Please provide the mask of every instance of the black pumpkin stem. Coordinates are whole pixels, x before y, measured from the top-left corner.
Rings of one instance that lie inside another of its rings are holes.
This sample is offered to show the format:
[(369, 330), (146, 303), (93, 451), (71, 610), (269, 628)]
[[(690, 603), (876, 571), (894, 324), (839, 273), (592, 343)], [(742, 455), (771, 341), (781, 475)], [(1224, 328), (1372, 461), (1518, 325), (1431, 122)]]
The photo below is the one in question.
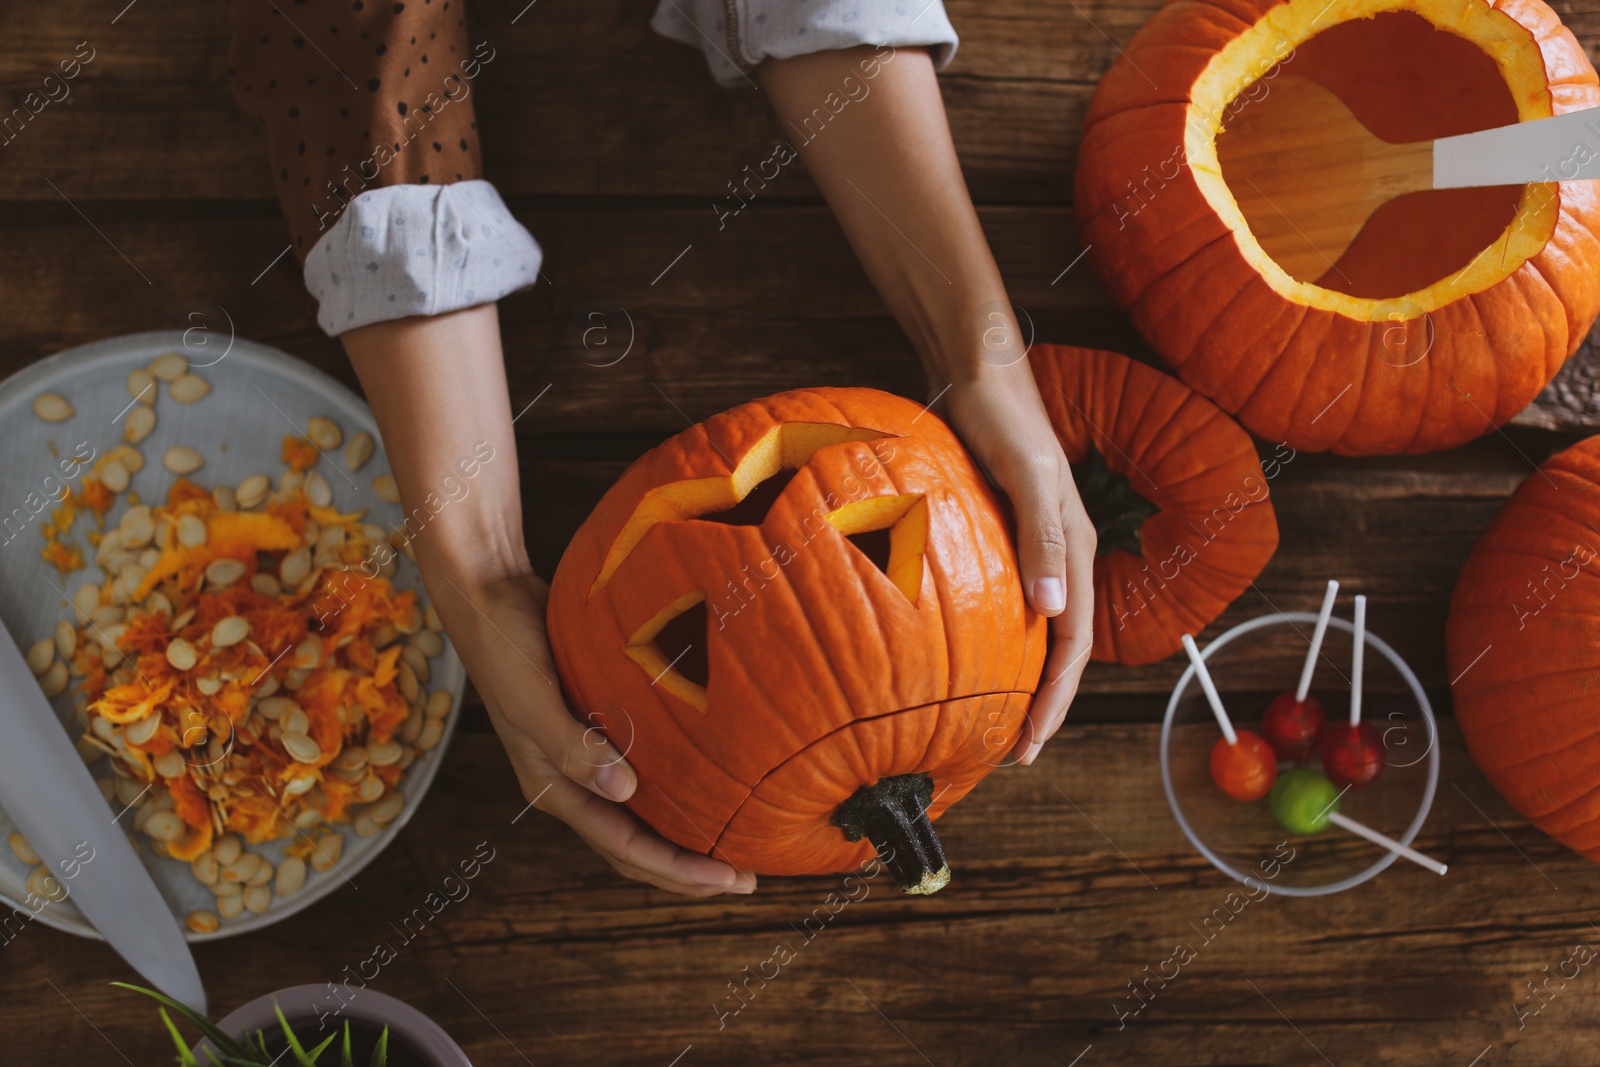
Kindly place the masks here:
[(1086, 457), (1072, 467), (1075, 483), (1088, 516), (1095, 526), (1098, 539), (1097, 556), (1103, 556), (1118, 550), (1127, 551), (1137, 556), (1142, 554), (1140, 531), (1145, 521), (1162, 510), (1136, 491), (1127, 477), (1110, 469), (1100, 451), (1091, 443)]
[(949, 883), (951, 872), (938, 837), (926, 813), (933, 796), (933, 778), (924, 772), (884, 777), (874, 785), (861, 787), (838, 808), (832, 821), (852, 841), (869, 838), (901, 889), (910, 894), (930, 895)]

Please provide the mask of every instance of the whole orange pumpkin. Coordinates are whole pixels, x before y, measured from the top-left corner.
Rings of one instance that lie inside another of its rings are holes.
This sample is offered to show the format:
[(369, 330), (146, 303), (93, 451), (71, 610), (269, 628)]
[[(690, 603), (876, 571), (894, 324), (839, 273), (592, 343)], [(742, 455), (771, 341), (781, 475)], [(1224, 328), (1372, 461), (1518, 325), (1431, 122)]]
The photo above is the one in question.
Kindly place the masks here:
[(1458, 579), (1447, 619), (1447, 645), (1455, 713), (1474, 761), (1508, 802), (1541, 830), (1589, 859), (1600, 860), (1600, 734), (1595, 729), (1600, 673), (1600, 437), (1592, 437), (1548, 460), (1516, 490), (1476, 544)]
[(805, 874), (840, 871), (871, 857), (875, 843), (903, 889), (932, 893), (950, 877), (931, 823), (1004, 759), (1017, 738), (1043, 665), (1046, 624), (1026, 608), (1011, 540), (994, 498), (962, 446), (939, 418), (910, 401), (867, 389), (806, 389), (744, 404), (675, 436), (634, 463), (577, 532), (554, 575), (547, 618), (558, 669), (574, 708), (591, 715), (634, 766), (641, 781), (629, 807), (670, 841), (758, 873)]
[(1100, 83), (1087, 116), (1076, 176), (1075, 209), (1088, 254), (1113, 295), (1179, 376), (1262, 437), (1304, 449), (1371, 454), (1447, 449), (1503, 423), (1531, 401), (1581, 342), (1600, 305), (1600, 201), (1593, 181), (1421, 192), (1392, 200), (1375, 213), (1347, 252), (1318, 277), (1291, 275), (1262, 250), (1229, 187), (1227, 124), (1245, 108), (1269, 108), (1276, 77), (1307, 78), (1334, 92), (1375, 135), (1392, 142), (1416, 142), (1600, 105), (1595, 72), (1578, 41), (1541, 0), (1174, 0), (1148, 21)]
[[(1175, 379), (1118, 353), (1042, 344), (1032, 348), (1029, 358), (1047, 411), (1075, 475), (1078, 490), (1098, 534), (1093, 658), (1137, 666), (1162, 660), (1179, 649), (1183, 633), (1198, 633), (1251, 584), (1278, 547), (1278, 531), (1266, 476), (1251, 437), (1218, 408)], [(1281, 450), (1268, 462), (1276, 467), (1294, 458)]]

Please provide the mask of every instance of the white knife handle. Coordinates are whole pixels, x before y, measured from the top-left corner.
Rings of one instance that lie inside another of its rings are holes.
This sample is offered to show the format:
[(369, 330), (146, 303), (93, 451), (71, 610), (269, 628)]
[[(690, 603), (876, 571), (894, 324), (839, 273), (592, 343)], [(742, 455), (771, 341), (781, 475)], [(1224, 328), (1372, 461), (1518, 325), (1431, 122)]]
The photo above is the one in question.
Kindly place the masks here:
[(1528, 122), (1434, 140), (1433, 188), (1454, 188), (1600, 178), (1600, 107)]

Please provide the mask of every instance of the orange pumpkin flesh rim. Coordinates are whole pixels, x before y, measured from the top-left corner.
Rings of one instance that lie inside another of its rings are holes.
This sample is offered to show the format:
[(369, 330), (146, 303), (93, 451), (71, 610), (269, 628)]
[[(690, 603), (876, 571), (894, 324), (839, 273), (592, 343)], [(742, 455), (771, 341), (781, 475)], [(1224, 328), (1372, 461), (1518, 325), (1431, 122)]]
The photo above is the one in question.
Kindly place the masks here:
[[(1452, 0), (1292, 0), (1223, 46), (1193, 84), (1186, 117), (1185, 152), (1203, 197), (1233, 235), (1245, 260), (1274, 291), (1291, 302), (1371, 322), (1414, 318), (1501, 283), (1547, 245), (1559, 217), (1559, 188), (1548, 184), (1429, 192), (1397, 199), (1375, 213), (1347, 254), (1316, 277), (1293, 278), (1261, 248), (1239, 208), (1218, 153), (1226, 157), (1226, 119), (1231, 111), (1258, 105), (1271, 94), (1271, 75), (1309, 76), (1330, 86), (1374, 134), (1397, 143), (1552, 116), (1553, 111), (1543, 59), (1536, 42), (1516, 20), (1481, 3)], [(1373, 77), (1362, 57), (1386, 41), (1410, 43), (1406, 76), (1450, 86), (1449, 102), (1398, 98), (1390, 78)]]

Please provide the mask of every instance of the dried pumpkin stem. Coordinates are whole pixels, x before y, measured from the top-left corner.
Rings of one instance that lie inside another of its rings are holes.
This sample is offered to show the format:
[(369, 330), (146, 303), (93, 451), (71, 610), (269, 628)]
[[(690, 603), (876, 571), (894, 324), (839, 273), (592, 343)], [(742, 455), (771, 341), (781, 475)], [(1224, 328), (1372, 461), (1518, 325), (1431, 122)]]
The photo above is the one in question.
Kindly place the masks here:
[(1098, 542), (1097, 555), (1105, 555), (1118, 550), (1127, 551), (1137, 556), (1142, 554), (1140, 532), (1145, 521), (1161, 509), (1136, 491), (1127, 477), (1111, 469), (1100, 451), (1091, 443), (1087, 454), (1081, 462), (1072, 465), (1073, 477), (1086, 512), (1096, 528)]
[(933, 796), (933, 778), (924, 772), (885, 777), (873, 785), (861, 787), (837, 809), (833, 821), (850, 841), (869, 839), (899, 885), (906, 893), (928, 895), (948, 885), (951, 875), (940, 841), (926, 813)]

